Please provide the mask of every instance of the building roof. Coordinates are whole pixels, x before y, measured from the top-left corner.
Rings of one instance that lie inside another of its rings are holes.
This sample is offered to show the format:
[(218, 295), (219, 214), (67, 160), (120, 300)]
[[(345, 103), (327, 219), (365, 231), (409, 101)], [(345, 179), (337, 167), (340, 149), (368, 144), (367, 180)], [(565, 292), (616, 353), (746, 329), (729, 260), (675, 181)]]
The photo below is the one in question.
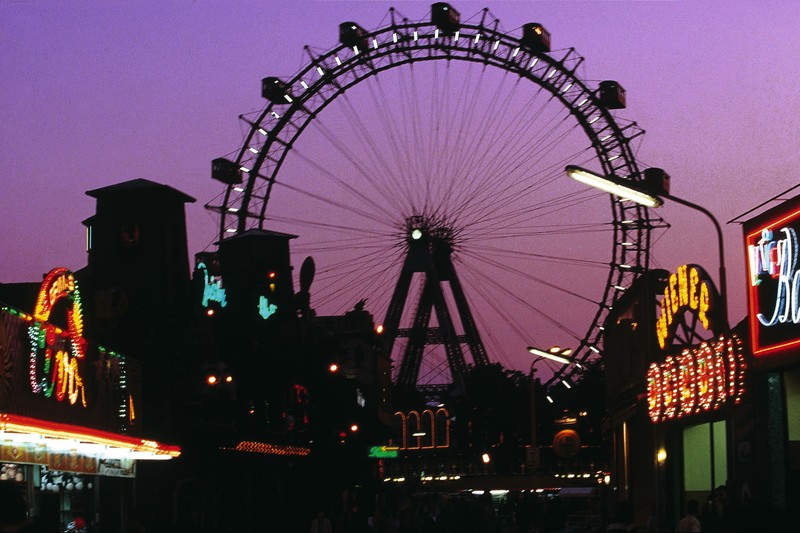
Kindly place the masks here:
[(238, 240), (240, 239), (256, 237), (275, 237), (284, 238), (288, 240), (298, 238), (298, 236), (296, 235), (263, 229), (253, 228), (240, 233), (236, 234), (231, 237), (224, 239), (224, 241)]
[(194, 198), (180, 191), (169, 186), (150, 181), (150, 180), (139, 178), (88, 191), (85, 194), (92, 197), (97, 198), (127, 194), (160, 190), (172, 195), (179, 200), (183, 202), (192, 203), (196, 201)]

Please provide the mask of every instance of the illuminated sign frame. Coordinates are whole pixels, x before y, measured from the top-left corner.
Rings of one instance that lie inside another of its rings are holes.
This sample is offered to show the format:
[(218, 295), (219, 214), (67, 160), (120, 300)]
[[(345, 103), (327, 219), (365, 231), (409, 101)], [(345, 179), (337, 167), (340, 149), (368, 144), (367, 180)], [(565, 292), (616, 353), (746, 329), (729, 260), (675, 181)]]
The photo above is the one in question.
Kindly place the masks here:
[(717, 410), (730, 402), (737, 404), (741, 402), (745, 389), (746, 366), (742, 341), (735, 334), (728, 338), (722, 336), (685, 350), (680, 355), (667, 357), (663, 363), (651, 363), (647, 375), (648, 414), (652, 422), (658, 423)]
[(690, 311), (696, 313), (699, 321), (705, 329), (717, 333), (719, 328), (718, 306), (719, 298), (716, 288), (708, 275), (703, 268), (695, 264), (686, 264), (679, 267), (676, 272), (670, 274), (667, 279), (661, 303), (661, 311), (656, 322), (656, 335), (659, 346), (662, 350), (667, 349), (674, 334), (677, 324), (675, 317), (680, 314)]
[(757, 358), (776, 354), (800, 347), (800, 246), (797, 241), (800, 230), (800, 195), (743, 224), (748, 302), (752, 354)]
[[(87, 404), (81, 369), (85, 354), (87, 341), (83, 338), (83, 316), (79, 289), (73, 273), (64, 267), (51, 270), (43, 281), (37, 298), (31, 323), (28, 329), (31, 345), (30, 366), (29, 371), (31, 390), (34, 394), (42, 394), (48, 398), (54, 395), (59, 402), (67, 398), (70, 404), (75, 405), (80, 397), (80, 404), (85, 408)], [(72, 303), (67, 309), (67, 332), (49, 322), (50, 315), (57, 303), (64, 298)]]

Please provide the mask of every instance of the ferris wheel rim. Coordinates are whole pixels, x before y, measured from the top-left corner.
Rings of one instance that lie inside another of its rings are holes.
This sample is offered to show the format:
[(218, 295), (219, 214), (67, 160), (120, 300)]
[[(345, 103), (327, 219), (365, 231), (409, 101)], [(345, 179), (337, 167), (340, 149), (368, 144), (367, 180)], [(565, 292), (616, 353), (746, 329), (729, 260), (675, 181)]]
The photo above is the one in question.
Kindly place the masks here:
[[(458, 35), (439, 35), (436, 25), (429, 21), (398, 23), (394, 23), (365, 34), (367, 42), (375, 45), (364, 50), (354, 50), (342, 43), (319, 55), (309, 54), (309, 62), (286, 83), (289, 88), (302, 88), (285, 103), (269, 102), (255, 120), (245, 120), (251, 127), (234, 162), (247, 176), (245, 187), (227, 185), (222, 205), (214, 209), (220, 212), (219, 241), (256, 227), (263, 228), (272, 186), (294, 142), (325, 107), (352, 87), (381, 72), (417, 62), (451, 60), (478, 62), (516, 74), (546, 90), (562, 104), (577, 121), (590, 141), (604, 173), (635, 182), (641, 180), (638, 165), (629, 145), (630, 141), (643, 133), (634, 122), (621, 127), (593, 90), (575, 72), (583, 59), (570, 47), (562, 59), (555, 59), (550, 52), (537, 52), (526, 48), (521, 39), (481, 24), (461, 24)], [(611, 217), (614, 228), (612, 258), (605, 287), (596, 314), (575, 352), (573, 361), (579, 364), (602, 353), (599, 349), (604, 319), (619, 295), (618, 291), (649, 266), (649, 216), (646, 208), (611, 197)], [(574, 366), (556, 369), (546, 385), (571, 376), (579, 369)], [(260, 179), (266, 187), (261, 198), (253, 191)], [(270, 172), (262, 173), (260, 169), (271, 164)], [(252, 202), (260, 205), (258, 211), (251, 211)], [(382, 60), (387, 63), (376, 67), (374, 63)], [(248, 221), (257, 221), (257, 226), (248, 226)], [(314, 98), (319, 100), (315, 106), (309, 106)]]

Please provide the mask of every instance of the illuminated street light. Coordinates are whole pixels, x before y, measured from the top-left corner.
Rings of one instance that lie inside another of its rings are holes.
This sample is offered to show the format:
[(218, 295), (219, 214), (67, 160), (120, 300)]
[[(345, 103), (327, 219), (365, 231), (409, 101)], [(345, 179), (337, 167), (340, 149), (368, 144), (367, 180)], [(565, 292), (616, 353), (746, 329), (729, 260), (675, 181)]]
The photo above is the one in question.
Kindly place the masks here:
[(700, 212), (707, 216), (713, 223), (717, 234), (719, 261), (719, 289), (721, 301), (722, 326), (726, 331), (728, 327), (727, 292), (726, 273), (724, 255), (724, 247), (721, 226), (713, 214), (703, 207), (669, 194), (669, 177), (662, 169), (652, 168), (644, 170), (644, 181), (640, 182), (628, 181), (623, 181), (615, 177), (604, 177), (582, 168), (574, 165), (568, 165), (565, 169), (568, 176), (572, 179), (622, 198), (633, 201), (647, 207), (658, 207), (662, 205), (665, 198)]
[(618, 197), (636, 202), (647, 207), (658, 207), (662, 205), (662, 200), (657, 196), (631, 186), (633, 182), (624, 181), (617, 178), (608, 178), (574, 165), (568, 165), (565, 170), (570, 178), (589, 186), (602, 190)]
[[(527, 348), (528, 352), (539, 357), (547, 359), (566, 365), (572, 362), (568, 357), (572, 352), (571, 348), (562, 350), (556, 346), (547, 351), (541, 350), (530, 346)], [(534, 360), (535, 363), (538, 360)]]
[[(544, 359), (554, 361), (563, 365), (568, 365), (573, 362), (569, 357), (572, 353), (572, 349), (553, 346), (546, 351), (530, 346), (526, 350), (537, 357), (531, 362), (530, 373), (532, 383), (530, 390), (530, 417), (531, 445), (538, 448), (537, 428), (537, 418), (536, 397), (537, 389), (541, 386), (538, 379), (535, 378), (535, 364)], [(550, 404), (555, 403), (550, 395), (546, 393), (545, 397)], [(538, 454), (537, 457), (534, 468), (538, 468)], [(568, 389), (570, 385), (565, 381), (562, 381)]]

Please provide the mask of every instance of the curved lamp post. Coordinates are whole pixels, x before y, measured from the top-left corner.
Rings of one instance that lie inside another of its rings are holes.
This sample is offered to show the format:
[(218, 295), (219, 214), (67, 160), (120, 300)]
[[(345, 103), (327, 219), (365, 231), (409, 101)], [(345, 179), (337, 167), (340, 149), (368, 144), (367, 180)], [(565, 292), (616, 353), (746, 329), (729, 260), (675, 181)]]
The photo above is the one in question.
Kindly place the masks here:
[(727, 289), (723, 239), (721, 227), (714, 215), (703, 207), (681, 198), (669, 194), (669, 176), (662, 169), (652, 168), (644, 170), (644, 182), (635, 182), (619, 179), (613, 176), (608, 178), (574, 165), (569, 165), (564, 169), (569, 177), (584, 184), (604, 191), (623, 199), (629, 200), (648, 207), (661, 207), (664, 198), (698, 211), (707, 216), (713, 223), (717, 234), (719, 261), (719, 289), (721, 301), (721, 310), (722, 326), (724, 330), (728, 331)]
[[(543, 350), (530, 346), (526, 350), (536, 356), (531, 363), (530, 372), (531, 379), (530, 398), (531, 417), (530, 421), (531, 427), (531, 444), (536, 451), (536, 458), (534, 461), (535, 468), (538, 468), (538, 462), (539, 462), (536, 426), (537, 421), (536, 412), (536, 390), (538, 387), (538, 381), (535, 377), (535, 371), (534, 367), (536, 363), (544, 359), (567, 365), (573, 362), (568, 356), (572, 354), (572, 349), (563, 349), (557, 346), (554, 346), (547, 350)], [(548, 394), (547, 398), (550, 403), (554, 403)]]

